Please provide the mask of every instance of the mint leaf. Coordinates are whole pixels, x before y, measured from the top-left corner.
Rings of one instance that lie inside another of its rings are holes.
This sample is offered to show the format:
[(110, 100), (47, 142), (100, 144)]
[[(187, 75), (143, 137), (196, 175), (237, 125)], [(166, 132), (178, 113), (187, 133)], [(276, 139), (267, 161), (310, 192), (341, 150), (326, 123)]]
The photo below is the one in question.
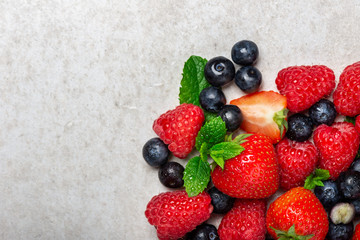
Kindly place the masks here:
[(330, 176), (329, 171), (324, 169), (317, 169), (316, 168), (315, 173), (313, 173), (308, 176), (305, 181), (304, 188), (308, 189), (312, 189), (316, 187), (317, 186), (324, 186), (323, 182), (321, 182), (330, 178)]
[(204, 70), (207, 60), (202, 58), (198, 56), (192, 56), (185, 62), (184, 66), (183, 71), (179, 96), (180, 104), (185, 103), (191, 103), (195, 105), (200, 106), (199, 99), (200, 92), (205, 88), (211, 86), (207, 81), (204, 76)]
[(247, 141), (246, 139), (245, 141), (246, 138), (252, 135), (253, 134), (241, 134), (239, 135), (232, 140), (232, 142), (233, 142), (240, 145), (241, 144)]
[(346, 116), (345, 120), (343, 121), (351, 123), (354, 125), (355, 125), (355, 117), (352, 117)]
[(208, 150), (207, 144), (205, 141), (201, 146), (200, 151), (199, 149), (201, 159), (203, 160), (201, 161), (207, 161), (208, 156), (207, 155), (209, 152), (209, 148)]
[(196, 138), (196, 145), (195, 145), (197, 150), (200, 151), (201, 147), (201, 145), (205, 142), (207, 143), (207, 147), (210, 148), (214, 145), (216, 144), (224, 141), (227, 130), (225, 124), (225, 123), (221, 118), (220, 116), (219, 116), (206, 123), (205, 124), (200, 130)]
[(216, 113), (213, 113), (206, 111), (203, 109), (204, 114), (205, 118), (205, 122), (209, 122), (210, 121), (218, 116)]
[(243, 147), (236, 143), (232, 142), (222, 142), (213, 146), (210, 150), (210, 155), (214, 160), (222, 169), (224, 168), (225, 160), (231, 159), (232, 158), (240, 154), (244, 149)]
[(280, 132), (280, 137), (282, 138), (284, 131), (286, 131), (288, 128), (288, 124), (286, 118), (289, 110), (285, 108), (275, 113), (273, 117), (274, 122), (278, 125)]
[(210, 171), (211, 173), (210, 164), (206, 161), (202, 161), (202, 159), (201, 158), (197, 156), (189, 160), (185, 168), (183, 180), (184, 180), (184, 185), (187, 193), (189, 197), (195, 196), (202, 192), (207, 186), (208, 183), (210, 179)]

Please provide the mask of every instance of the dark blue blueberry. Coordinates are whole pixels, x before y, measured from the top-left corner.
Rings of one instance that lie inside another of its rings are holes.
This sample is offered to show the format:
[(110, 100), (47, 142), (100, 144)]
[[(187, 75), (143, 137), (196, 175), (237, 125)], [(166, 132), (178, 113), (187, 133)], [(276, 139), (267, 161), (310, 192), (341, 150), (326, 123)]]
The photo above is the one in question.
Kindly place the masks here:
[(337, 180), (340, 192), (341, 192), (344, 198), (349, 200), (356, 199), (360, 198), (360, 172), (359, 172), (352, 170), (348, 170), (342, 173), (341, 173)]
[(302, 142), (307, 140), (311, 137), (313, 130), (313, 125), (312, 121), (309, 117), (305, 115), (300, 113), (295, 113), (297, 114), (291, 115), (288, 119), (288, 129), (286, 132), (286, 137), (290, 139), (295, 141)]
[(246, 93), (252, 93), (257, 92), (262, 82), (262, 75), (260, 71), (255, 67), (251, 66), (246, 66), (241, 68), (236, 72), (235, 77), (235, 82), (238, 87), (243, 91)]
[(211, 198), (211, 204), (213, 205), (214, 209), (213, 208), (213, 213), (224, 214), (228, 212), (233, 206), (235, 199), (223, 193), (216, 188), (214, 187), (212, 187), (212, 188), (208, 190), (208, 192)]
[(196, 227), (196, 229), (189, 233), (187, 235), (186, 239), (189, 240), (218, 240), (220, 239), (216, 228), (214, 225), (204, 223)]
[(349, 169), (359, 172), (360, 172), (360, 157), (359, 159), (355, 159), (351, 165)]
[(234, 79), (235, 73), (235, 69), (234, 64), (228, 59), (224, 57), (220, 56), (210, 59), (206, 64), (204, 70), (204, 74), (207, 81), (212, 85), (218, 87), (222, 86), (229, 83), (230, 82)]
[(224, 105), (221, 109), (219, 113), (219, 115), (225, 123), (228, 131), (234, 131), (239, 128), (243, 120), (243, 116), (241, 110), (235, 105)]
[(353, 234), (354, 228), (353, 222), (352, 222), (348, 224), (335, 224), (330, 221), (332, 220), (329, 220), (329, 228), (326, 239), (327, 238), (329, 240), (350, 240)]
[(167, 162), (159, 169), (158, 176), (161, 183), (165, 186), (171, 188), (179, 188), (183, 186), (184, 184), (183, 178), (184, 168), (182, 165), (176, 162)]
[(309, 112), (309, 116), (312, 120), (315, 126), (316, 125), (317, 126), (323, 124), (330, 125), (328, 126), (332, 125), (337, 115), (337, 114), (334, 103), (326, 99), (322, 99), (310, 107)]
[(237, 64), (245, 66), (255, 64), (258, 58), (259, 52), (259, 50), (257, 46), (254, 42), (247, 40), (243, 40), (238, 42), (232, 47), (231, 54), (232, 60)]
[(353, 205), (355, 209), (355, 214), (356, 216), (360, 216), (360, 199), (354, 199), (356, 200), (351, 200), (350, 203), (353, 204)]
[(338, 188), (337, 183), (331, 180), (326, 180), (324, 181), (323, 182), (324, 186), (316, 186), (314, 190), (314, 193), (316, 196), (320, 201), (324, 207), (325, 209), (330, 210), (334, 205), (342, 200), (342, 196)]
[(166, 163), (168, 160), (170, 153), (166, 144), (159, 138), (153, 138), (149, 140), (148, 140), (143, 147), (142, 151), (143, 157), (147, 163), (151, 166), (156, 167), (158, 167)]
[(199, 98), (200, 104), (202, 108), (209, 112), (215, 113), (219, 112), (221, 108), (225, 105), (226, 101), (225, 95), (224, 94), (221, 89), (217, 87), (212, 86), (204, 89), (200, 92)]

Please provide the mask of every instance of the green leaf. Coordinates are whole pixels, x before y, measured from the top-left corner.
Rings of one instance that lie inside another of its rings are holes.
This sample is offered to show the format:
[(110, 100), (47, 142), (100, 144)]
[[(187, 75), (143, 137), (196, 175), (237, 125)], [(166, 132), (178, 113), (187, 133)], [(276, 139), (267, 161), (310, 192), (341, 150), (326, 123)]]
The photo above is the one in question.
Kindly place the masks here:
[(195, 145), (197, 150), (200, 151), (201, 145), (205, 142), (207, 143), (207, 147), (210, 148), (214, 145), (216, 144), (224, 141), (227, 130), (226, 129), (225, 123), (221, 118), (220, 116), (219, 116), (206, 123), (205, 124), (200, 130), (196, 138), (196, 145)]
[(241, 134), (239, 135), (232, 140), (232, 142), (239, 144), (239, 145), (247, 141), (246, 139), (245, 141), (246, 138), (252, 135), (253, 134)]
[(352, 117), (346, 116), (345, 120), (343, 121), (351, 123), (354, 125), (355, 125), (355, 117)]
[(273, 117), (274, 122), (278, 125), (280, 132), (280, 137), (282, 138), (284, 131), (286, 131), (288, 128), (288, 124), (286, 118), (289, 110), (285, 108), (275, 113)]
[(205, 118), (205, 122), (208, 122), (217, 117), (219, 116), (215, 113), (212, 113), (207, 111), (203, 109), (204, 114)]
[(192, 56), (184, 63), (183, 73), (183, 77), (181, 81), (181, 85), (179, 94), (179, 98), (180, 104), (185, 103), (191, 103), (195, 105), (200, 106), (199, 99), (200, 92), (205, 88), (211, 86), (207, 81), (204, 76), (204, 70), (207, 60), (198, 56)]
[(207, 161), (208, 157), (207, 155), (209, 152), (209, 148), (208, 150), (207, 144), (205, 141), (201, 146), (200, 151), (199, 149), (201, 160), (203, 161)]
[(209, 181), (210, 181), (210, 174), (211, 172), (210, 165), (207, 161), (203, 161), (200, 157), (196, 156), (188, 161), (187, 165), (186, 165), (184, 173), (184, 177), (183, 177), (185, 189), (189, 197), (192, 197), (197, 195), (203, 191), (207, 186)]
[(313, 189), (317, 186), (324, 186), (323, 182), (321, 182), (330, 178), (330, 176), (329, 171), (324, 169), (317, 169), (316, 168), (315, 173), (313, 173), (308, 176), (305, 181), (304, 188), (309, 189)]
[(295, 229), (295, 225), (293, 225), (286, 231), (278, 230), (270, 226), (270, 228), (274, 230), (278, 238), (278, 240), (306, 240), (311, 239), (314, 235), (315, 234), (305, 235), (307, 236), (298, 235), (296, 234)]
[(243, 147), (236, 143), (232, 142), (222, 142), (213, 146), (210, 150), (210, 155), (214, 160), (222, 169), (224, 168), (225, 160), (231, 159), (232, 158), (240, 154), (244, 149)]

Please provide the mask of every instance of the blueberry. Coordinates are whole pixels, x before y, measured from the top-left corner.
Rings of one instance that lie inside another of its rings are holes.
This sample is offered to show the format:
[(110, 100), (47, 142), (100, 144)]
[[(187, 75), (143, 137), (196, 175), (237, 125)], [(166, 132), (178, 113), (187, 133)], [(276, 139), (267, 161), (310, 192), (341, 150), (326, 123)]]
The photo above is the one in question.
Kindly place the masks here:
[(291, 115), (288, 119), (288, 129), (286, 133), (286, 137), (290, 139), (295, 141), (302, 142), (308, 140), (312, 134), (313, 130), (313, 125), (312, 121), (309, 117), (305, 115), (300, 113), (295, 113), (297, 114)]
[(237, 64), (245, 66), (250, 65), (252, 65), (256, 63), (259, 53), (258, 47), (257, 46), (254, 42), (247, 40), (243, 40), (238, 42), (232, 47), (231, 54), (232, 60)]
[(196, 227), (196, 229), (189, 233), (187, 235), (186, 239), (189, 240), (218, 240), (220, 239), (216, 228), (214, 225), (204, 223)]
[(337, 115), (337, 114), (334, 103), (326, 99), (322, 99), (316, 103), (312, 106), (310, 107), (309, 112), (309, 116), (312, 120), (315, 125), (317, 126), (323, 124), (325, 124), (329, 126), (332, 125)]
[(326, 239), (327, 238), (329, 240), (350, 240), (353, 234), (354, 228), (353, 222), (351, 222), (347, 224), (335, 224), (331, 222), (331, 219), (329, 222), (329, 228)]
[(235, 67), (233, 63), (228, 59), (224, 57), (221, 56), (210, 59), (206, 64), (204, 70), (204, 74), (207, 81), (212, 85), (218, 87), (222, 86), (229, 83), (230, 82), (234, 79), (235, 73)]
[(153, 138), (149, 140), (148, 140), (143, 147), (142, 151), (143, 157), (147, 163), (151, 166), (156, 167), (158, 167), (166, 163), (168, 160), (170, 153), (166, 144), (159, 138)]
[(355, 207), (351, 203), (347, 203), (341, 202), (343, 203), (337, 203), (331, 210), (330, 215), (331, 221), (335, 224), (347, 224), (353, 221), (353, 220), (355, 216)]
[(179, 188), (183, 186), (184, 184), (183, 178), (184, 168), (182, 165), (176, 162), (167, 162), (159, 169), (158, 176), (161, 183), (165, 186), (171, 188)]
[(355, 210), (355, 214), (356, 216), (360, 216), (360, 199), (354, 199), (356, 200), (351, 200), (350, 203), (354, 206)]
[(256, 92), (259, 88), (262, 82), (262, 75), (260, 71), (255, 67), (251, 66), (246, 66), (241, 68), (236, 72), (235, 77), (235, 82), (238, 87), (243, 91), (246, 93), (252, 93)]
[(222, 106), (224, 106), (226, 102), (226, 99), (224, 94), (220, 88), (212, 86), (211, 86), (204, 89), (200, 92), (199, 99), (201, 107), (207, 111), (215, 113), (219, 112)]
[(342, 197), (340, 191), (339, 191), (337, 183), (331, 180), (327, 180), (323, 181), (324, 186), (316, 186), (314, 190), (314, 193), (316, 196), (320, 201), (324, 207), (325, 209), (330, 210), (334, 205), (342, 200)]
[(212, 188), (208, 190), (208, 192), (211, 198), (211, 204), (213, 205), (214, 209), (213, 208), (213, 213), (224, 214), (228, 212), (233, 206), (235, 199), (225, 194), (220, 191), (215, 187), (212, 187)]
[(219, 113), (219, 115), (225, 123), (228, 131), (234, 131), (239, 128), (243, 120), (243, 116), (241, 111), (240, 108), (235, 105), (224, 105), (221, 109)]
[(352, 170), (348, 170), (342, 173), (341, 173), (337, 180), (339, 187), (340, 191), (345, 199), (350, 199), (348, 200), (356, 199), (360, 198), (360, 172), (359, 172)]
[(360, 172), (360, 157), (359, 159), (355, 159), (351, 165), (349, 169), (359, 172)]

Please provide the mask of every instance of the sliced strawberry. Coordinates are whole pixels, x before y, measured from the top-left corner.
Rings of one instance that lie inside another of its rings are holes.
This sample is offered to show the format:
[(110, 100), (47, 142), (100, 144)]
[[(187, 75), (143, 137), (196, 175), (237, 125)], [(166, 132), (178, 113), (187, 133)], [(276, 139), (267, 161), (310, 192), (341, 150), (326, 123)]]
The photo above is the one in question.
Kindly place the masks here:
[(286, 97), (280, 94), (273, 91), (262, 91), (247, 95), (240, 98), (230, 101), (230, 104), (236, 105), (240, 108), (244, 118), (240, 128), (247, 132), (261, 133), (271, 138), (273, 144), (277, 143), (285, 134), (287, 126), (286, 118), (287, 112), (287, 102)]

